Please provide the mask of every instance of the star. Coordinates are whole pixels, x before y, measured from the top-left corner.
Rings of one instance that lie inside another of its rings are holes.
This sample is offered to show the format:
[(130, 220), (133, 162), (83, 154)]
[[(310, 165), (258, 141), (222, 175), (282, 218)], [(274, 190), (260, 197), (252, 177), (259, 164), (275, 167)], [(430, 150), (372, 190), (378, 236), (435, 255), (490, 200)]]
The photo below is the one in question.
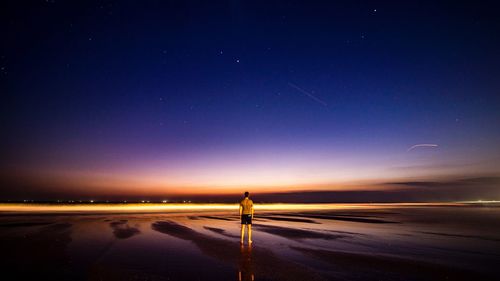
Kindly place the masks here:
[(238, 59), (236, 59), (236, 63), (239, 63), (241, 61)]

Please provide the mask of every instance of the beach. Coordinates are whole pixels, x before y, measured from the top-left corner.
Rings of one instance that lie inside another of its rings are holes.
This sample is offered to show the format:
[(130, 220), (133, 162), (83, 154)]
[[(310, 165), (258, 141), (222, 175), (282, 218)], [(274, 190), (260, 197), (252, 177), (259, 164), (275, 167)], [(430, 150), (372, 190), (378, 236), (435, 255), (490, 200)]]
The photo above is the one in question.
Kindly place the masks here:
[(69, 205), (1, 204), (0, 212), (1, 261), (6, 275), (17, 279), (86, 280), (466, 280), (493, 279), (500, 271), (500, 209), (495, 205), (447, 204), (337, 204), (293, 205), (287, 204), (257, 205), (253, 226), (253, 245), (239, 245), (240, 223), (236, 204), (184, 204), (89, 205)]

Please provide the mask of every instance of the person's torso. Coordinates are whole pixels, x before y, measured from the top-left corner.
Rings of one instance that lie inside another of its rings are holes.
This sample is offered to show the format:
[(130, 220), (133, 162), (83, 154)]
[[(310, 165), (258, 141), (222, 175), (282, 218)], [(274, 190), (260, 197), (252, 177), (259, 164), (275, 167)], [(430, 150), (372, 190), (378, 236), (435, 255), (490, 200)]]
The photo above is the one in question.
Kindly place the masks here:
[(244, 198), (240, 203), (240, 204), (242, 207), (242, 214), (251, 214), (251, 212), (253, 205), (253, 201), (247, 198)]

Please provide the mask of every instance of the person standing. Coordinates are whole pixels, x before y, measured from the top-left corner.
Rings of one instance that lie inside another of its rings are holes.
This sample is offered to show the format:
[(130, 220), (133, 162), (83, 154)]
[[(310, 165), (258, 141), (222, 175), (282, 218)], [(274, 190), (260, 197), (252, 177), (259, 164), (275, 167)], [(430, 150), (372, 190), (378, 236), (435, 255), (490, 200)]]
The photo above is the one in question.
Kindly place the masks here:
[(248, 229), (248, 243), (251, 244), (252, 242), (251, 236), (252, 236), (251, 226), (254, 213), (253, 202), (249, 197), (249, 193), (248, 191), (244, 193), (244, 198), (240, 203), (239, 209), (239, 213), (241, 217), (241, 238), (240, 243), (242, 244), (244, 243), (244, 239), (245, 225)]

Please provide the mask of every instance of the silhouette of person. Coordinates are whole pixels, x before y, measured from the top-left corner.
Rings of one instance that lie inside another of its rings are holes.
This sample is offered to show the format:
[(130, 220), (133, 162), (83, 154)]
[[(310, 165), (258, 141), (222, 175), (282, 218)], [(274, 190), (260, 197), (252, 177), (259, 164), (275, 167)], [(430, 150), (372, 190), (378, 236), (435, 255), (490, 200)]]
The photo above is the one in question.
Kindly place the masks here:
[(251, 239), (252, 233), (251, 228), (253, 216), (254, 214), (253, 202), (249, 197), (249, 192), (245, 192), (244, 194), (245, 198), (240, 202), (239, 211), (239, 213), (241, 217), (241, 238), (240, 243), (242, 244), (244, 243), (244, 239), (245, 225), (248, 229), (248, 243), (251, 244), (252, 242), (252, 237)]
[(252, 259), (252, 246), (246, 247), (242, 244), (240, 247), (240, 256), (238, 266), (238, 281), (254, 281), (255, 277), (254, 275), (254, 271)]

